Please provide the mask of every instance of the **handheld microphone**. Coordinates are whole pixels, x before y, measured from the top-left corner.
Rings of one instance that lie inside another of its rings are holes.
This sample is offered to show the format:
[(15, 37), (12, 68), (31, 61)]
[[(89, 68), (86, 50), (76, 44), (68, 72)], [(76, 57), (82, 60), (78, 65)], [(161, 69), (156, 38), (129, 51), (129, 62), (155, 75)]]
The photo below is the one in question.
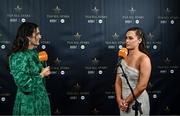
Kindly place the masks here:
[(128, 53), (128, 52), (127, 48), (121, 48), (118, 52), (118, 61), (117, 65), (118, 67), (121, 63), (121, 60), (125, 58), (126, 58), (126, 57)]
[(47, 67), (47, 63), (46, 62), (48, 59), (48, 53), (47, 55), (46, 51), (42, 51), (38, 53), (39, 60), (45, 63), (45, 67)]
[[(48, 53), (47, 55), (46, 51), (42, 51), (38, 53), (39, 60), (43, 62), (44, 62), (45, 67), (47, 67), (47, 62), (46, 62), (48, 59)], [(43, 81), (43, 82), (45, 85), (46, 87), (46, 82), (44, 78)], [(49, 77), (49, 76), (48, 75), (48, 77)]]

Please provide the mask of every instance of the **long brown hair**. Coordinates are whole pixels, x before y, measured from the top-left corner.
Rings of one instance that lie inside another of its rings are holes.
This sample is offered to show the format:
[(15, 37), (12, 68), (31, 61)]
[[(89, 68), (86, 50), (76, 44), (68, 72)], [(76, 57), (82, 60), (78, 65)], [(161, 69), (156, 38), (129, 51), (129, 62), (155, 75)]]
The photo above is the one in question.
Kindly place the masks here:
[(38, 25), (34, 23), (29, 22), (25, 22), (21, 24), (17, 31), (16, 37), (14, 41), (13, 42), (12, 47), (8, 54), (7, 53), (7, 58), (5, 62), (7, 63), (5, 63), (5, 67), (6, 67), (8, 71), (10, 71), (9, 64), (9, 58), (11, 54), (16, 52), (21, 51), (28, 49), (29, 41), (27, 37), (28, 37), (32, 36), (33, 32), (34, 32), (34, 30), (38, 28)]
[(29, 41), (27, 37), (33, 36), (32, 35), (35, 29), (38, 28), (38, 25), (34, 23), (29, 22), (25, 22), (21, 24), (17, 31), (16, 37), (14, 41), (13, 40), (13, 44), (11, 49), (11, 53), (18, 52), (18, 51), (22, 51), (28, 48)]

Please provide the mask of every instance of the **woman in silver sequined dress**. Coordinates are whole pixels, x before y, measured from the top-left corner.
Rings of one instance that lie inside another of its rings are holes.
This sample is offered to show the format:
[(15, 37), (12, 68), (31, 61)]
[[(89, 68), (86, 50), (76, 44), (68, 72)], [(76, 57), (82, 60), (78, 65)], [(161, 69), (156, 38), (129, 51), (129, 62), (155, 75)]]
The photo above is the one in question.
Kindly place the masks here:
[[(126, 75), (133, 90), (134, 95), (141, 104), (143, 115), (149, 115), (150, 106), (149, 103), (149, 97), (146, 88), (148, 84), (151, 73), (151, 62), (148, 54), (145, 48), (146, 48), (145, 35), (142, 29), (137, 27), (132, 27), (127, 30), (125, 37), (125, 41), (126, 47), (128, 50), (128, 55), (121, 62), (122, 67)], [(123, 116), (127, 115), (128, 116), (135, 115), (135, 111), (131, 109), (133, 104), (134, 106), (135, 101), (131, 91), (127, 83), (121, 68), (119, 67), (118, 66), (115, 84), (116, 100), (120, 111), (120, 115)], [(140, 115), (140, 113), (137, 114)]]

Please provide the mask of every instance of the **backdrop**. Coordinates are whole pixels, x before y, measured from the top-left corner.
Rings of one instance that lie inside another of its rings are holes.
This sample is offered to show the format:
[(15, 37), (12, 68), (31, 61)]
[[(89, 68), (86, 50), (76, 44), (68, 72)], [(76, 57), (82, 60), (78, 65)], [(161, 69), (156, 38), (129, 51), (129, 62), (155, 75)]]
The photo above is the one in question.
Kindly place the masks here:
[(129, 27), (136, 26), (143, 28), (147, 36), (147, 46), (151, 55), (152, 65), (152, 73), (149, 84), (147, 89), (150, 97), (151, 115), (180, 114), (179, 105), (180, 90), (179, 85), (180, 80), (179, 75), (180, 61), (180, 41), (179, 37), (180, 29), (180, 17), (178, 0), (50, 0), (1, 0), (0, 7), (0, 92), (0, 114), (11, 114), (15, 98), (16, 88), (13, 78), (7, 69), (7, 55), (10, 49), (16, 34), (17, 29), (22, 22), (29, 21), (36, 23), (40, 26), (42, 37), (41, 44), (38, 49), (39, 51), (46, 50), (49, 56), (48, 65), (50, 65), (53, 73), (46, 81), (46, 86), (48, 91), (51, 104), (52, 114), (61, 114), (65, 115), (82, 114), (105, 114), (118, 115), (119, 113), (115, 98), (114, 87), (115, 71), (117, 60), (117, 51), (121, 48), (124, 43), (124, 33)]

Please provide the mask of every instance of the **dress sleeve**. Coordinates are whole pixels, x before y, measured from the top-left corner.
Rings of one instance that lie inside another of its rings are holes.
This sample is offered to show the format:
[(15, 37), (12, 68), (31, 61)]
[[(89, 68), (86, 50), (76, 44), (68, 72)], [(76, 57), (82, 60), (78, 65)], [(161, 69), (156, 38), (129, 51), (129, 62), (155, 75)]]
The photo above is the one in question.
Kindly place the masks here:
[(29, 72), (30, 70), (28, 59), (24, 54), (15, 54), (15, 55), (9, 58), (9, 62), (11, 74), (13, 75), (15, 82), (18, 88), (23, 92), (30, 92), (34, 91), (34, 82)]

